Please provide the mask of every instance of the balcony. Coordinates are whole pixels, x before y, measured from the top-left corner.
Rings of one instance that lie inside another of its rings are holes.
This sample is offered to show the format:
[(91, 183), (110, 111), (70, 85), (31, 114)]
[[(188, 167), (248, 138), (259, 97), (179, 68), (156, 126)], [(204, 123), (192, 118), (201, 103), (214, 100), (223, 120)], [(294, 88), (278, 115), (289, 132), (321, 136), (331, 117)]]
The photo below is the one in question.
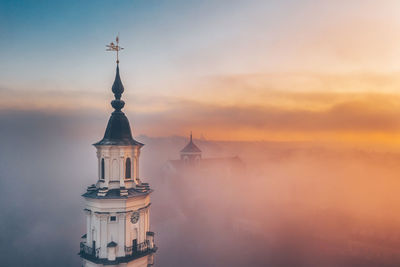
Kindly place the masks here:
[(94, 249), (86, 245), (85, 242), (80, 242), (80, 251), (79, 255), (80, 255), (85, 258), (89, 260), (96, 259), (100, 256), (99, 255), (100, 248), (98, 248)]
[(125, 252), (127, 256), (131, 256), (137, 254), (145, 254), (150, 248), (149, 243), (146, 239), (146, 241), (135, 246), (125, 247)]
[(100, 248), (92, 249), (94, 248), (89, 247), (83, 242), (81, 242), (80, 247), (80, 251), (79, 255), (83, 258), (95, 263), (100, 264), (114, 264), (125, 263), (150, 254), (156, 252), (157, 248), (155, 245), (151, 248), (148, 241), (145, 242), (137, 244), (136, 246), (126, 247), (125, 245), (125, 256), (116, 258), (115, 261), (111, 261), (106, 258), (99, 258), (99, 252)]

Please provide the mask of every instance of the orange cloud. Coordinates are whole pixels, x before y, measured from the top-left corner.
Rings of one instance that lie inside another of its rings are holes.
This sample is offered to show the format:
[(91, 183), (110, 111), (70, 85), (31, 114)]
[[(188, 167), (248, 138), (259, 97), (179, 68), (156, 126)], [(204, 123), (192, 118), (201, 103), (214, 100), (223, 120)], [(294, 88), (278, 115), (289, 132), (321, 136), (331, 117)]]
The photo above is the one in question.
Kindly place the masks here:
[[(204, 79), (185, 94), (177, 94), (178, 96), (161, 96), (124, 94), (124, 99), (127, 103), (125, 110), (135, 127), (135, 134), (146, 134), (152, 136), (183, 135), (191, 130), (210, 139), (219, 140), (265, 140), (298, 141), (307, 140), (386, 143), (397, 144), (400, 136), (400, 95), (391, 91), (400, 81), (396, 75), (385, 75), (364, 73), (349, 75), (320, 74), (310, 75), (298, 73), (299, 74), (266, 74), (223, 76)], [(4, 110), (14, 109), (21, 110), (38, 110), (62, 113), (78, 111), (88, 113), (92, 110), (104, 113), (105, 119), (111, 110), (109, 103), (112, 98), (111, 91), (107, 95), (76, 92), (72, 93), (39, 92), (31, 93), (0, 90), (0, 107)], [(367, 88), (381, 88), (383, 92), (364, 90)], [(354, 90), (339, 90), (343, 88), (354, 88)]]
[[(198, 133), (204, 134), (207, 138), (223, 140), (279, 140), (283, 141), (296, 140), (345, 141), (398, 143), (400, 131), (400, 106), (396, 103), (400, 103), (400, 96), (396, 95), (372, 94), (364, 94), (360, 97), (356, 94), (349, 94), (346, 101), (329, 105), (323, 109), (314, 110), (270, 105), (259, 106), (251, 105), (243, 106), (210, 104), (188, 101), (182, 101), (162, 113), (143, 113), (140, 121), (141, 131), (147, 134), (156, 133), (155, 135), (171, 135), (193, 130)], [(319, 93), (315, 95), (307, 93), (315, 101), (324, 100), (330, 97), (336, 98), (332, 92), (326, 95)], [(298, 97), (299, 93), (287, 94), (285, 95), (293, 101)], [(340, 94), (338, 98), (346, 98), (346, 95)]]

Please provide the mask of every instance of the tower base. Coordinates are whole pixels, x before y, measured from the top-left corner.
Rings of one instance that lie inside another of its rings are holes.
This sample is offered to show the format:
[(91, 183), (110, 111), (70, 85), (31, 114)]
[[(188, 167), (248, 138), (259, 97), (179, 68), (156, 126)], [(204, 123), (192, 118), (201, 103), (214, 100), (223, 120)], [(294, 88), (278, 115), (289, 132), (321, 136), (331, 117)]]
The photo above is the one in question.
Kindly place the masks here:
[(91, 261), (86, 259), (82, 259), (82, 267), (105, 267), (103, 266), (112, 267), (148, 267), (153, 266), (154, 262), (154, 258), (153, 254), (150, 254), (134, 260), (127, 262), (120, 262), (116, 261), (114, 265), (112, 262), (99, 263), (95, 263)]

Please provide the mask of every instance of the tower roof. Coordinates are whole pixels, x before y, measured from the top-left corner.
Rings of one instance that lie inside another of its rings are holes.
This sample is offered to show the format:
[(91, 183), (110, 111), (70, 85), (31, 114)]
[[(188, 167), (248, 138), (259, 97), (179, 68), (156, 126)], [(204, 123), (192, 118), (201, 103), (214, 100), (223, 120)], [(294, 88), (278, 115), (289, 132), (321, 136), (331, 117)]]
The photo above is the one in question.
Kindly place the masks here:
[(112, 92), (114, 93), (115, 99), (111, 103), (112, 107), (115, 109), (112, 113), (107, 125), (106, 131), (102, 140), (94, 144), (95, 146), (100, 145), (136, 145), (143, 146), (143, 144), (133, 139), (129, 122), (128, 118), (125, 115), (121, 110), (124, 107), (125, 103), (121, 98), (124, 89), (119, 73), (119, 64), (117, 64), (116, 73), (115, 79), (112, 88)]
[(201, 150), (193, 143), (192, 136), (192, 132), (190, 135), (190, 140), (188, 144), (179, 152), (183, 153), (201, 153)]

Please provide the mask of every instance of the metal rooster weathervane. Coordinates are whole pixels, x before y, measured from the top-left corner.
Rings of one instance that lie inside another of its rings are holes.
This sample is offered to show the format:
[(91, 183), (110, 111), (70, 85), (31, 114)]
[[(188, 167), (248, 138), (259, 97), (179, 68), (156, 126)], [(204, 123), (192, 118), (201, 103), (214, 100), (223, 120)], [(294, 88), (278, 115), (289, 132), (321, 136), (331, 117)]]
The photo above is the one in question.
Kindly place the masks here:
[(120, 46), (119, 45), (119, 37), (117, 34), (116, 40), (116, 44), (113, 43), (115, 42), (112, 42), (108, 45), (105, 46), (107, 47), (106, 51), (116, 51), (117, 63), (118, 65), (119, 63), (119, 51), (123, 50), (124, 48)]

